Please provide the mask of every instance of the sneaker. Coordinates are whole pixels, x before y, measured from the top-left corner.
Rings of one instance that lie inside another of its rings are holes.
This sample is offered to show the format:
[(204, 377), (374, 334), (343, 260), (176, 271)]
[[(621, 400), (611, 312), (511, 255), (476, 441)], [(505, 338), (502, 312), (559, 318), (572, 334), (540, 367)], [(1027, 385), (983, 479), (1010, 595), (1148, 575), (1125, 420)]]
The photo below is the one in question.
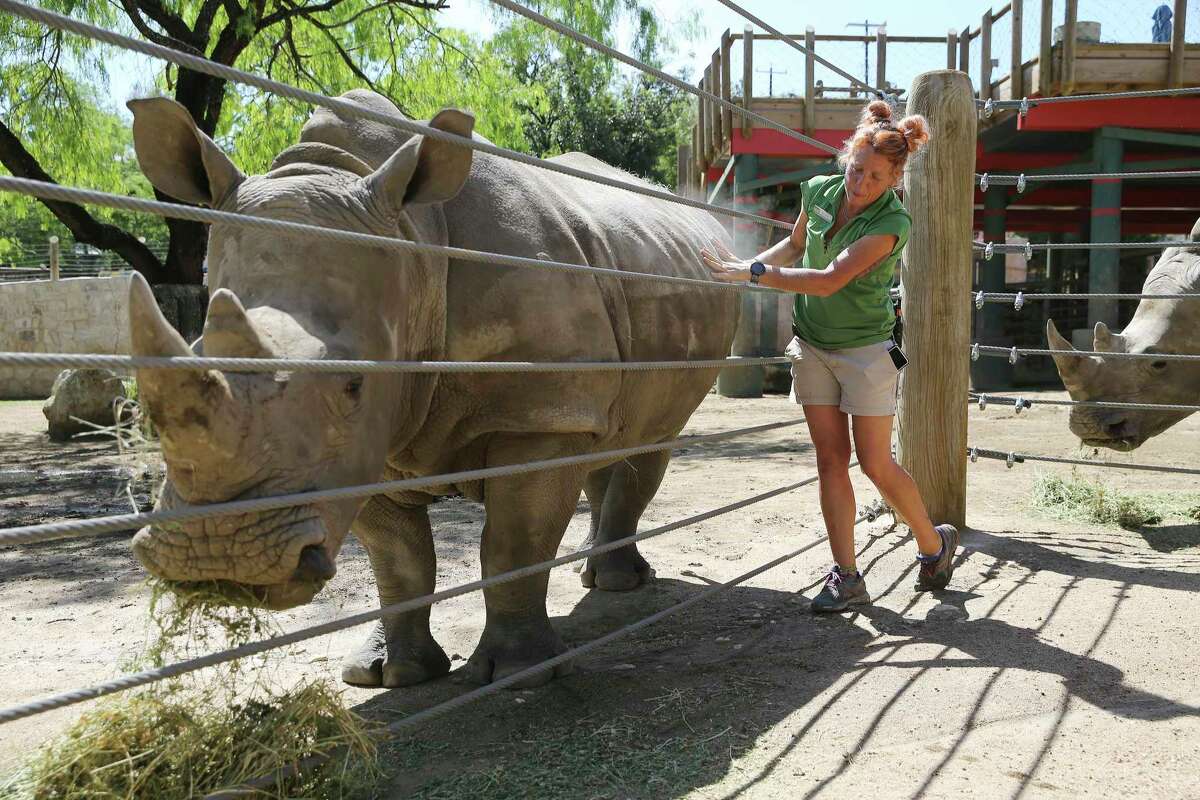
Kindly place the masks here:
[(870, 603), (870, 598), (863, 575), (859, 573), (849, 576), (844, 575), (836, 565), (828, 571), (823, 590), (812, 600), (811, 609), (813, 613), (843, 612), (850, 606)]
[(934, 527), (942, 542), (942, 550), (937, 559), (932, 561), (920, 561), (920, 569), (915, 587), (915, 591), (928, 591), (945, 589), (949, 582), (954, 570), (953, 559), (961, 537), (956, 527), (948, 524), (944, 524)]

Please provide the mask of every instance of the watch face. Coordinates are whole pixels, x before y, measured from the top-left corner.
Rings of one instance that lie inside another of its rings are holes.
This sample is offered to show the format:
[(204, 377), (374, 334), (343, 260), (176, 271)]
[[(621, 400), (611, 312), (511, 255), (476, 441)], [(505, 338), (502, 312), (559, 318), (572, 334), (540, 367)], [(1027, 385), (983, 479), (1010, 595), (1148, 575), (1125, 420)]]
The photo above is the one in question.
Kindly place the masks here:
[(756, 261), (751, 264), (750, 269), (751, 274), (756, 276), (760, 276), (765, 274), (765, 265), (760, 262)]

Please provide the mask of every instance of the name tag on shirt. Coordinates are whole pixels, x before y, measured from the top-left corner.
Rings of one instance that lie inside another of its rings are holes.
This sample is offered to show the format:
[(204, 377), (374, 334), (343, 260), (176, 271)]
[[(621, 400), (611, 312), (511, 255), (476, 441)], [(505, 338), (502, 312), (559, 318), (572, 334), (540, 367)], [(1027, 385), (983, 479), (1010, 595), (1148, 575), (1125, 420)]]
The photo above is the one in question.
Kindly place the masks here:
[(833, 217), (828, 211), (820, 207), (813, 207), (811, 210), (812, 214), (822, 221), (827, 226), (833, 222)]

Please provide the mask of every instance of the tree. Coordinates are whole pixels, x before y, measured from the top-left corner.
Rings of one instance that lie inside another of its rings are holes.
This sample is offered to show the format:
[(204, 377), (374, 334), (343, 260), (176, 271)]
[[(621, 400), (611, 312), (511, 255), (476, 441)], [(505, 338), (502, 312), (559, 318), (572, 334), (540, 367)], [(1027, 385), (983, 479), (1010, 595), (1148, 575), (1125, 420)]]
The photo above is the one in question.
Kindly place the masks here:
[[(542, 154), (582, 148), (627, 169), (666, 181), (662, 154), (674, 102), (672, 93), (617, 75), (611, 61), (530, 23), (497, 13), (503, 27), (489, 43), (435, 24), (445, 0), (46, 0), (46, 7), (225, 64), (331, 95), (365, 85), (389, 97), (411, 118), (427, 118), (443, 106), (455, 105), (477, 111), (479, 132), (501, 145)], [(137, 168), (127, 124), (107, 102), (107, 66), (115, 49), (7, 16), (0, 16), (0, 164), (14, 175), (141, 195), (151, 192)], [(247, 172), (266, 170), (275, 153), (294, 141), (311, 107), (168, 64), (149, 77), (142, 93), (167, 93), (189, 110), (201, 130), (217, 140)], [(199, 283), (206, 242), (204, 224), (90, 210), (71, 203), (31, 201), (0, 194), (0, 216), (34, 218), (45, 228), (48, 212), (80, 242), (116, 252), (154, 283)], [(533, 7), (606, 42), (623, 22), (633, 22), (639, 57), (654, 61), (664, 45), (655, 14), (639, 0), (544, 0)], [(604, 135), (602, 121), (618, 120), (625, 133)], [(167, 258), (159, 259), (148, 243), (167, 241)], [(638, 121), (650, 121), (652, 132), (632, 134)]]

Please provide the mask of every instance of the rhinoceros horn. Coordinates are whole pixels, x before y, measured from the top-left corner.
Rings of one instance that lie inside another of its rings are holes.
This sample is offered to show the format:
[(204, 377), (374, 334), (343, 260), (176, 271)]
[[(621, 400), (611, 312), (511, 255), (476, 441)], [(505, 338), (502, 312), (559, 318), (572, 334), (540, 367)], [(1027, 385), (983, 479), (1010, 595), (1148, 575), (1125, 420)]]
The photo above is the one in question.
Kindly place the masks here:
[[(1054, 355), (1053, 358), (1061, 378), (1068, 390), (1077, 390), (1083, 385), (1095, 370), (1096, 364), (1090, 359), (1084, 356), (1060, 355)], [(1076, 351), (1073, 345), (1060, 335), (1052, 319), (1047, 320), (1046, 333), (1048, 342), (1052, 350)]]
[[(223, 416), (230, 406), (230, 388), (223, 375), (213, 370), (169, 369), (150, 369), (138, 368), (137, 373), (139, 395), (145, 402), (153, 419), (163, 430), (164, 444), (180, 444), (185, 437), (192, 444), (214, 444), (210, 421)], [(184, 340), (162, 315), (149, 286), (139, 273), (135, 273), (130, 285), (129, 306), (132, 351), (135, 356), (166, 357), (188, 357), (194, 354)]]
[(1117, 353), (1126, 352), (1126, 344), (1122, 335), (1118, 334), (1113, 334), (1104, 322), (1097, 322), (1094, 331), (1094, 349), (1096, 352)]
[(251, 358), (271, 357), (272, 353), (265, 345), (246, 314), (245, 308), (235, 294), (228, 289), (222, 288), (214, 292), (210, 300), (202, 339), (204, 355), (216, 357)]

